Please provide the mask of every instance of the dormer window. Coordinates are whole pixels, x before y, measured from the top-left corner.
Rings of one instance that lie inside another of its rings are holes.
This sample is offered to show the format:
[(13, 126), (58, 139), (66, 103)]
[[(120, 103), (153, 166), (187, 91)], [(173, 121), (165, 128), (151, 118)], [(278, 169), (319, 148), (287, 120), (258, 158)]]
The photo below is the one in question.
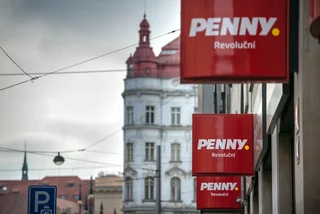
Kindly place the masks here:
[(128, 74), (130, 77), (134, 76), (134, 68), (133, 64), (129, 64), (128, 69)]
[(161, 55), (172, 55), (178, 52), (176, 51), (178, 50), (163, 50), (161, 53)]

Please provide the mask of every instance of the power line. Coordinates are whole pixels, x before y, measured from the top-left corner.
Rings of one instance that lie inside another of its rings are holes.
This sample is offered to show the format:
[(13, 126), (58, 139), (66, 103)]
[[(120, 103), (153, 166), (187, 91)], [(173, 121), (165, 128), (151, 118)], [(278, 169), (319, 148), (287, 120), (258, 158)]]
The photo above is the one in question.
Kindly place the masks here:
[[(80, 149), (63, 151), (27, 151), (30, 153), (59, 153), (57, 152), (64, 153), (82, 152), (86, 151), (91, 152), (95, 152), (102, 153), (98, 151), (93, 151), (87, 150), (90, 148), (97, 145), (97, 144), (101, 143), (107, 139), (122, 131), (122, 128), (117, 130), (95, 142), (84, 148)], [(172, 97), (172, 98), (161, 104), (156, 107), (155, 109), (157, 109), (164, 105), (168, 103), (177, 97), (178, 97), (180, 92), (177, 93), (179, 94)], [(0, 150), (1, 151), (7, 150), (12, 151), (25, 152), (22, 150), (13, 149), (1, 147), (0, 148), (4, 150)], [(145, 117), (145, 115), (143, 115), (134, 121), (134, 123), (139, 121)], [(188, 92), (188, 90), (193, 88), (192, 86), (186, 89), (185, 88), (185, 92)]]
[[(94, 143), (86, 147), (85, 146), (85, 150), (94, 146), (100, 143), (121, 131), (123, 129), (120, 129), (110, 134)], [(160, 105), (159, 105), (154, 109), (157, 109), (164, 105), (168, 103), (180, 95), (180, 92), (178, 92), (178, 95), (172, 96), (174, 97), (170, 99)], [(138, 122), (139, 121), (145, 117), (145, 115), (142, 115), (142, 116), (135, 120), (134, 122)], [(193, 88), (192, 86), (190, 87), (185, 90), (187, 92), (188, 89), (192, 89)]]
[[(106, 165), (113, 167), (123, 167), (123, 165), (107, 163), (103, 162), (87, 160), (83, 159), (74, 158), (70, 157), (68, 157), (62, 156), (65, 158), (63, 159), (78, 161), (92, 163), (94, 163)], [(45, 156), (51, 157), (55, 157), (55, 155), (52, 155), (43, 153), (35, 152), (30, 152), (26, 151), (28, 153), (33, 154)], [(6, 148), (4, 147), (0, 147), (0, 149), (12, 151), (17, 152), (26, 152), (22, 150)]]
[[(106, 166), (89, 166), (87, 167), (68, 167), (62, 168), (64, 167), (60, 168), (61, 167), (57, 168), (40, 168), (28, 169), (28, 171), (45, 171), (58, 170), (56, 169), (61, 170), (71, 170), (88, 169), (100, 169), (109, 168)], [(1, 172), (12, 172), (21, 171), (21, 169), (0, 169)]]
[(9, 59), (21, 70), (24, 74), (28, 76), (32, 79), (33, 77), (30, 75), (16, 63), (4, 49), (0, 46), (0, 48)]
[[(83, 149), (77, 149), (79, 150), (74, 150), (58, 151), (33, 151), (31, 150), (25, 152), (29, 153), (43, 153), (50, 154), (63, 153), (67, 153), (82, 152), (85, 150)], [(24, 152), (24, 150), (12, 149), (10, 148), (0, 147), (0, 152)]]
[[(31, 81), (37, 80), (48, 75), (54, 74), (62, 71), (79, 65), (84, 64), (97, 59), (113, 54), (129, 48), (139, 45), (139, 43), (135, 43), (137, 44), (130, 45), (113, 51), (97, 56), (80, 62), (70, 65), (54, 71), (50, 72), (34, 77), (31, 78), (31, 79), (14, 84), (3, 88), (0, 88), (0, 92), (1, 91), (20, 85)], [(149, 40), (153, 40), (176, 32), (180, 30), (181, 29), (177, 29), (161, 35), (152, 38)]]
[[(86, 71), (63, 71), (56, 73), (52, 74), (55, 75), (63, 75), (68, 74), (66, 75), (73, 74), (86, 74), (103, 73), (120, 72), (125, 72), (128, 70), (124, 69), (109, 69), (107, 70), (92, 70)], [(20, 76), (25, 74), (17, 73), (0, 73), (0, 76)], [(31, 75), (43, 75), (47, 73), (43, 73), (39, 72), (40, 73), (28, 73)]]
[[(69, 157), (62, 156), (64, 157), (64, 159), (76, 161), (91, 163), (94, 163), (106, 165), (110, 167), (125, 167), (125, 165), (115, 164), (102, 162), (90, 160), (81, 159)], [(55, 157), (55, 155), (53, 155), (42, 153), (36, 152), (26, 151), (15, 149), (0, 147), (0, 149), (4, 149), (2, 150), (0, 150), (1, 153), (2, 151), (9, 152), (17, 152), (21, 153), (26, 152), (26, 153), (38, 155), (50, 157)], [(149, 169), (144, 167), (149, 166), (154, 166), (153, 162), (151, 165), (151, 163), (149, 164), (133, 164), (133, 167), (137, 169), (140, 169), (153, 171), (156, 169)], [(173, 163), (162, 162), (161, 165), (171, 164)], [(185, 163), (193, 162), (191, 160), (189, 161), (182, 161)], [(139, 167), (140, 166), (142, 167)]]

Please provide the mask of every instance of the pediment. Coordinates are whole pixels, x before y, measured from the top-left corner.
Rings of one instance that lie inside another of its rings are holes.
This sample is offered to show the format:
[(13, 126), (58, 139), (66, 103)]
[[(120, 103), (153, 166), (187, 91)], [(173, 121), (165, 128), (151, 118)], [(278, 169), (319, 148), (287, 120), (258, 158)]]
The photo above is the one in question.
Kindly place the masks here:
[(171, 168), (164, 173), (168, 176), (185, 176), (187, 174), (186, 171), (185, 171), (182, 169), (178, 167), (173, 167)]
[(126, 167), (124, 170), (124, 176), (127, 177), (133, 177), (137, 175), (137, 171), (133, 169), (133, 168), (129, 166), (130, 167)]

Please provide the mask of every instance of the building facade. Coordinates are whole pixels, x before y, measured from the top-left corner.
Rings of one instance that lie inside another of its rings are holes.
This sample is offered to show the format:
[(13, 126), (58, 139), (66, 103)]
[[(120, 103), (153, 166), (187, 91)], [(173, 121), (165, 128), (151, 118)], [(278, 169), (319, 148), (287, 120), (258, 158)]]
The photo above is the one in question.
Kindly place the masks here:
[(155, 213), (156, 183), (156, 148), (160, 144), (161, 152), (161, 169), (160, 173), (161, 185), (161, 213), (198, 213), (195, 209), (195, 179), (191, 174), (192, 148), (191, 127), (193, 114), (197, 104), (197, 87), (190, 85), (180, 85), (179, 77), (180, 67), (180, 37), (175, 39), (163, 47), (159, 56), (155, 56), (150, 43), (150, 34), (149, 25), (145, 16), (140, 25), (139, 38), (139, 45), (134, 53), (127, 61), (127, 76), (125, 80), (125, 89), (123, 93), (124, 105), (124, 162), (123, 213)]
[(102, 210), (104, 214), (113, 214), (117, 213), (120, 214), (122, 213), (121, 208), (122, 210), (122, 188), (123, 178), (119, 176), (115, 175), (108, 175), (100, 174), (96, 179), (95, 177), (94, 198), (95, 206), (94, 211), (95, 209), (95, 214), (99, 214)]

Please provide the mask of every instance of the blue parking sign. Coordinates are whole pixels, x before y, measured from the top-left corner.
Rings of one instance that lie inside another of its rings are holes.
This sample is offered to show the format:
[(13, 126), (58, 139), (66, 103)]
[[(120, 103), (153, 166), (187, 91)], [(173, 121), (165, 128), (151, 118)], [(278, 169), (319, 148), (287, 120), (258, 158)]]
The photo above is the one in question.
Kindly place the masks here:
[(56, 214), (56, 206), (57, 190), (56, 186), (52, 186), (34, 185), (30, 185), (28, 189), (28, 214)]

